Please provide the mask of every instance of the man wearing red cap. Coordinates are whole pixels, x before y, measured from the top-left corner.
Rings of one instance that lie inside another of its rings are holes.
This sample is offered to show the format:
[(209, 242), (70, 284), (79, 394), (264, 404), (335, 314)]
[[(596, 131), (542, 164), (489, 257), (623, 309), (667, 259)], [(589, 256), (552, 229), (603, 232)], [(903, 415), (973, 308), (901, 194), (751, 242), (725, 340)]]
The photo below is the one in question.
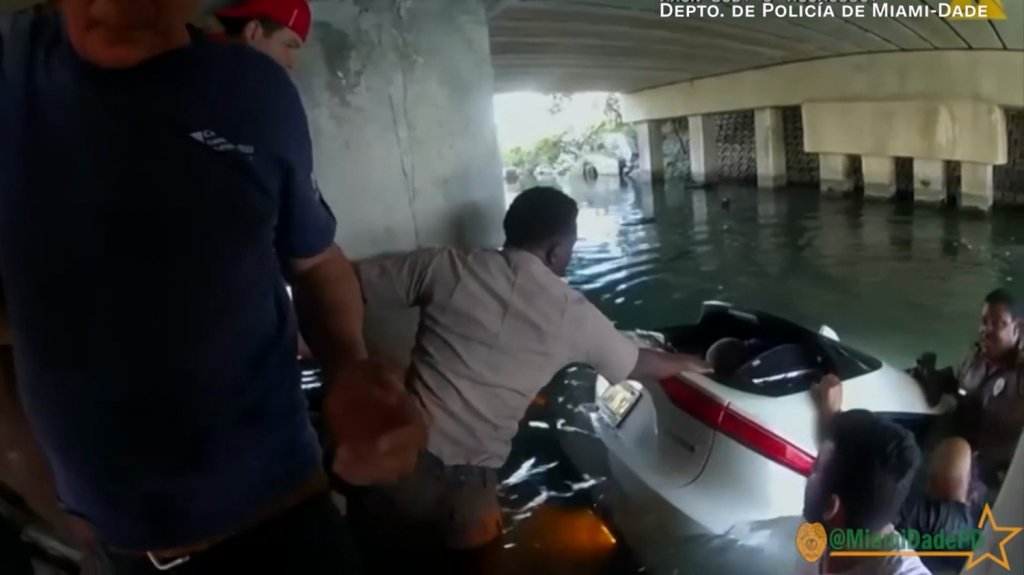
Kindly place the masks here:
[(294, 68), (296, 52), (302, 48), (308, 37), (311, 25), (311, 12), (306, 0), (245, 0), (240, 4), (219, 10), (215, 13), (224, 31), (223, 37), (227, 40), (246, 44), (268, 55), (286, 69), (290, 70)]

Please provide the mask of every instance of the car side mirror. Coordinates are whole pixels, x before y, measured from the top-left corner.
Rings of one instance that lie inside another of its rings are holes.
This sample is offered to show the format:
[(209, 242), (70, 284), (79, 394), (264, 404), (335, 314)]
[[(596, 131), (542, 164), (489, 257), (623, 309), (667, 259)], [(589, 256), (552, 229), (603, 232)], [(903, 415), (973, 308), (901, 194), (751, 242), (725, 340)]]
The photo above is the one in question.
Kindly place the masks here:
[(823, 336), (833, 340), (837, 342), (840, 341), (838, 334), (830, 327), (826, 325), (822, 325), (820, 328), (818, 333)]

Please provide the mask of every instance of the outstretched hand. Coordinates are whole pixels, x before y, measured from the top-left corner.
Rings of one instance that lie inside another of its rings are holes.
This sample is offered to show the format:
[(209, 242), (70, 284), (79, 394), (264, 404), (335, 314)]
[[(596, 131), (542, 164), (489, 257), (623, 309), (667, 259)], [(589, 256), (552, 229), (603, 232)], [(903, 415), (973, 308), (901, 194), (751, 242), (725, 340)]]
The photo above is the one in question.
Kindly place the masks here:
[(699, 356), (688, 354), (678, 354), (688, 361), (689, 367), (686, 371), (708, 375), (714, 373), (713, 367), (703, 358)]
[(379, 360), (363, 360), (353, 364), (332, 377), (328, 393), (324, 400), (323, 412), (335, 446), (331, 470), (342, 479), (354, 485), (366, 485), (396, 482), (400, 477), (413, 471), (419, 454), (426, 444), (426, 425), (420, 412), (405, 389), (403, 371), (396, 366)]
[(821, 414), (827, 417), (835, 415), (842, 411), (843, 393), (842, 382), (835, 374), (828, 374), (819, 382), (811, 385), (811, 392), (815, 405)]

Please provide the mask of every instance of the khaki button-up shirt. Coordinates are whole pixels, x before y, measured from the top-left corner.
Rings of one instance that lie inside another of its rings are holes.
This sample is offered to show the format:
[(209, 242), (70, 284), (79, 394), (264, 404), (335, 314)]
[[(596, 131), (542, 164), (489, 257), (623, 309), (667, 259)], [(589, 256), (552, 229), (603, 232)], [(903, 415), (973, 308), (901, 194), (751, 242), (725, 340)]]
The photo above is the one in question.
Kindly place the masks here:
[(535, 395), (566, 365), (577, 362), (591, 365), (612, 383), (626, 379), (635, 366), (639, 353), (636, 345), (624, 337), (596, 307), (546, 267), (540, 259), (527, 252), (515, 250), (483, 250), (466, 253), (444, 247), (366, 260), (357, 264), (367, 306), (415, 306), (421, 308), (420, 323), (411, 359), (410, 384), (430, 422), (428, 450), (449, 465), (473, 465), (498, 468), (506, 461), (519, 422)]

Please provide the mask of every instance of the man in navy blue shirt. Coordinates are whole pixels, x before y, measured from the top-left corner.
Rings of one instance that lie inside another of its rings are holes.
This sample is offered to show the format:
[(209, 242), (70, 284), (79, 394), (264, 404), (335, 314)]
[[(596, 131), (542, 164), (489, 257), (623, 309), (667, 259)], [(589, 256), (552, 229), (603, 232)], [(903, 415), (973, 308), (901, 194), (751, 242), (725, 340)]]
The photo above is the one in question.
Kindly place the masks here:
[(180, 573), (248, 572), (258, 566), (275, 572), (344, 573), (338, 514), (329, 503), (319, 450), (298, 383), (296, 332), (282, 275), (292, 284), (299, 321), (330, 382), (324, 411), (336, 445), (332, 470), (352, 484), (391, 481), (411, 469), (424, 442), (423, 425), (396, 372), (369, 361), (362, 337), (362, 299), (350, 263), (334, 243), (335, 220), (316, 187), (307, 121), (296, 90), (281, 67), (256, 50), (193, 39), (185, 28), (199, 0), (64, 0), (62, 18), (48, 14), (20, 15), (0, 28), (0, 270), (8, 303), (19, 391), (29, 421), (52, 466), (60, 499), (70, 512), (90, 522), (120, 572), (147, 572), (176, 566)]

